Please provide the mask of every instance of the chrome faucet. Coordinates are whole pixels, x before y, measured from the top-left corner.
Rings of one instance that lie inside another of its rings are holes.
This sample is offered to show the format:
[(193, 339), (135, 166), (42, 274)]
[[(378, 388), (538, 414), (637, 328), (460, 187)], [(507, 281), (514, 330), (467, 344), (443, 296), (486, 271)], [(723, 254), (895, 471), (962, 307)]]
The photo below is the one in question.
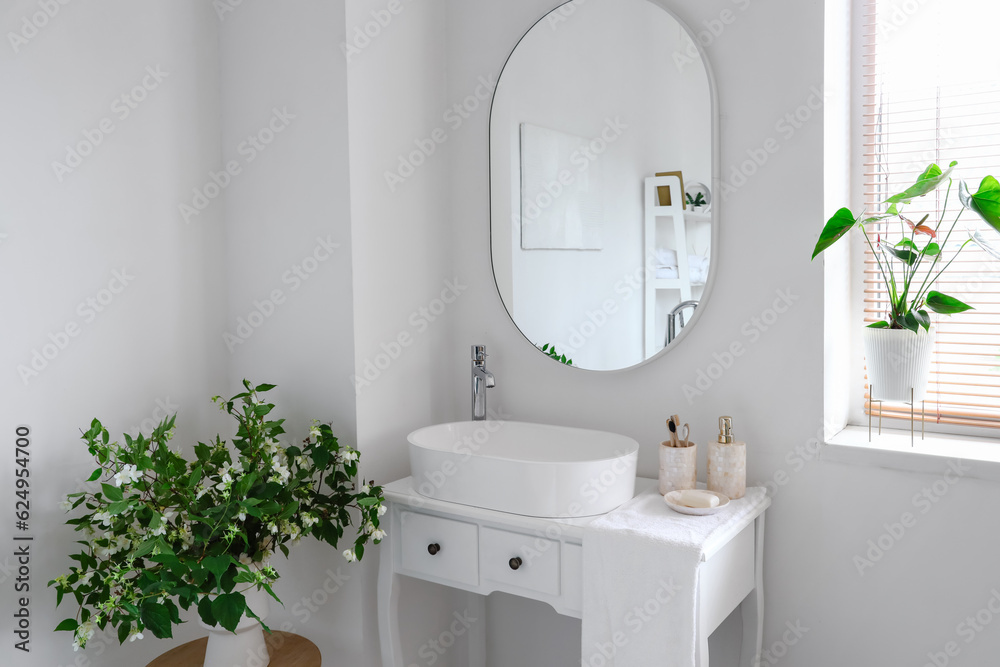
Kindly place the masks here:
[(486, 353), (484, 345), (473, 345), (472, 350), (472, 421), (482, 421), (486, 419), (486, 389), (495, 387), (495, 379), (493, 374), (485, 368)]
[(667, 317), (667, 329), (665, 345), (669, 345), (678, 333), (678, 329), (676, 320), (679, 318), (680, 328), (685, 326), (683, 311), (688, 308), (696, 309), (699, 304), (695, 299), (682, 302), (677, 306), (671, 310)]

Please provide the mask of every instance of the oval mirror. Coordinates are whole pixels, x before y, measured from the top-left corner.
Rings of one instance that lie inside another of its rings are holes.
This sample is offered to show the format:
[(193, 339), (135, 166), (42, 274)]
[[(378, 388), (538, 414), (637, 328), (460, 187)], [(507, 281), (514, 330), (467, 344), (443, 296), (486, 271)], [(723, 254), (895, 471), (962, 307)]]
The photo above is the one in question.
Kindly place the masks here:
[(536, 23), (514, 48), (498, 80), (490, 117), (491, 251), (495, 279), (502, 301), (520, 332), (541, 351), (560, 361), (589, 370), (612, 370), (634, 366), (658, 354), (691, 331), (711, 287), (718, 209), (710, 184), (716, 183), (716, 120), (714, 90), (708, 69), (688, 30), (661, 6), (649, 0), (578, 0), (562, 5)]

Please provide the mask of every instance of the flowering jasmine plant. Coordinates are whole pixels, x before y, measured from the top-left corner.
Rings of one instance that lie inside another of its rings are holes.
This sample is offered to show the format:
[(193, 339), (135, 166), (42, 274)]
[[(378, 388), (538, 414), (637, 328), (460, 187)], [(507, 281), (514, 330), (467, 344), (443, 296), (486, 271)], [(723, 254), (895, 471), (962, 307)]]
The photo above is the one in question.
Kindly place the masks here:
[(384, 511), (381, 488), (358, 478), (359, 452), (339, 443), (328, 424), (314, 423), (308, 437), (299, 445), (279, 445), (284, 419), (269, 419), (274, 406), (260, 398), (275, 385), (254, 385), (244, 380), (245, 391), (225, 401), (217, 396), (211, 400), (239, 423), (231, 444), (220, 439), (194, 447), (194, 461), (168, 448), (177, 415), (162, 420), (149, 437), (124, 435), (124, 443), (110, 442), (109, 433), (96, 418), (82, 438), (99, 464), (88, 481), (101, 481), (100, 490), (70, 494), (62, 505), (67, 511), (85, 510), (84, 514), (66, 521), (82, 534), (82, 549), (69, 557), (77, 563), (70, 572), (48, 583), (56, 589), (57, 605), (68, 595), (79, 605), (74, 618), (63, 620), (55, 630), (74, 632), (73, 649), (83, 648), (99, 628), (116, 627), (119, 641), (141, 639), (147, 629), (156, 637), (172, 637), (172, 625), (181, 623), (179, 610), (195, 607), (204, 623), (233, 631), (243, 616), (257, 617), (246, 605), (243, 591), (261, 587), (279, 602), (271, 587), (279, 575), (269, 562), (271, 556), (309, 535), (336, 547), (355, 518), (359, 521), (350, 548), (342, 553), (349, 562), (360, 559), (369, 540), (377, 544), (385, 535), (379, 523)]
[[(959, 184), (957, 195), (961, 205), (949, 227), (947, 217), (947, 207), (953, 185), (951, 174), (957, 163), (952, 161), (945, 171), (936, 164), (929, 165), (913, 185), (883, 202), (887, 206), (884, 212), (865, 218), (855, 215), (847, 208), (840, 208), (827, 223), (813, 251), (813, 259), (854, 228), (860, 228), (885, 283), (889, 306), (886, 319), (869, 325), (873, 328), (907, 329), (917, 333), (921, 327), (929, 331), (932, 322), (928, 310), (949, 315), (971, 310), (971, 306), (933, 289), (935, 283), (969, 243), (975, 243), (991, 254), (997, 251), (977, 232), (970, 231), (967, 239), (957, 245), (948, 261), (943, 263), (955, 228), (963, 212), (968, 208), (1000, 233), (1000, 183), (992, 176), (986, 176), (974, 194), (963, 180)], [(904, 208), (917, 198), (933, 192), (946, 181), (948, 185), (940, 215), (937, 220), (928, 222), (929, 214), (916, 223), (904, 216)], [(864, 225), (889, 219), (898, 219), (900, 234), (891, 240), (876, 234), (875, 244)]]

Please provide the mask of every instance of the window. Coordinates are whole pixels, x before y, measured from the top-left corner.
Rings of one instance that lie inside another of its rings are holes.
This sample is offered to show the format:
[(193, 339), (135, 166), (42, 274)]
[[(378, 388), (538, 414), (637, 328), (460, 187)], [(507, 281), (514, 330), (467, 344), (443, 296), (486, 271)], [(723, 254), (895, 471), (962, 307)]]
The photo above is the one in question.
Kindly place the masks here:
[[(958, 179), (965, 179), (973, 192), (988, 173), (1000, 178), (1000, 54), (992, 31), (1000, 18), (1000, 4), (994, 0), (861, 0), (863, 11), (863, 151), (864, 207), (869, 211), (884, 211), (882, 200), (907, 188), (931, 161), (945, 167), (953, 160), (958, 163), (947, 209), (953, 214), (960, 210), (957, 199)], [(937, 337), (926, 406), (928, 422), (960, 426), (1000, 428), (1000, 261), (975, 244), (969, 244), (937, 284), (939, 290), (971, 304), (976, 309), (956, 316), (935, 316)], [(873, 255), (866, 249), (864, 272), (864, 312), (867, 323), (886, 318), (886, 294)], [(968, 237), (969, 231), (978, 231), (995, 247), (1000, 249), (1000, 235), (974, 214), (965, 210), (946, 246), (940, 238), (947, 260)], [(927, 214), (936, 222), (946, 195), (947, 186), (912, 203), (906, 216), (915, 221)], [(868, 230), (893, 244), (900, 239), (899, 222), (887, 221)], [(882, 414), (909, 420), (909, 407), (885, 405)], [(866, 386), (865, 411), (870, 410)]]

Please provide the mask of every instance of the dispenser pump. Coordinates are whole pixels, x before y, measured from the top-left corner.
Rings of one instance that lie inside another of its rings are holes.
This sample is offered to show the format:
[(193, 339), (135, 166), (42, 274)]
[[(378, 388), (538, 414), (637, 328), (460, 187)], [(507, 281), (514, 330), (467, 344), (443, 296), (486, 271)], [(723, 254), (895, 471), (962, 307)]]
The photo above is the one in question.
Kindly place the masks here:
[(718, 437), (718, 443), (723, 444), (732, 444), (734, 441), (734, 437), (732, 431), (732, 417), (728, 416), (719, 417), (719, 425), (720, 433)]

